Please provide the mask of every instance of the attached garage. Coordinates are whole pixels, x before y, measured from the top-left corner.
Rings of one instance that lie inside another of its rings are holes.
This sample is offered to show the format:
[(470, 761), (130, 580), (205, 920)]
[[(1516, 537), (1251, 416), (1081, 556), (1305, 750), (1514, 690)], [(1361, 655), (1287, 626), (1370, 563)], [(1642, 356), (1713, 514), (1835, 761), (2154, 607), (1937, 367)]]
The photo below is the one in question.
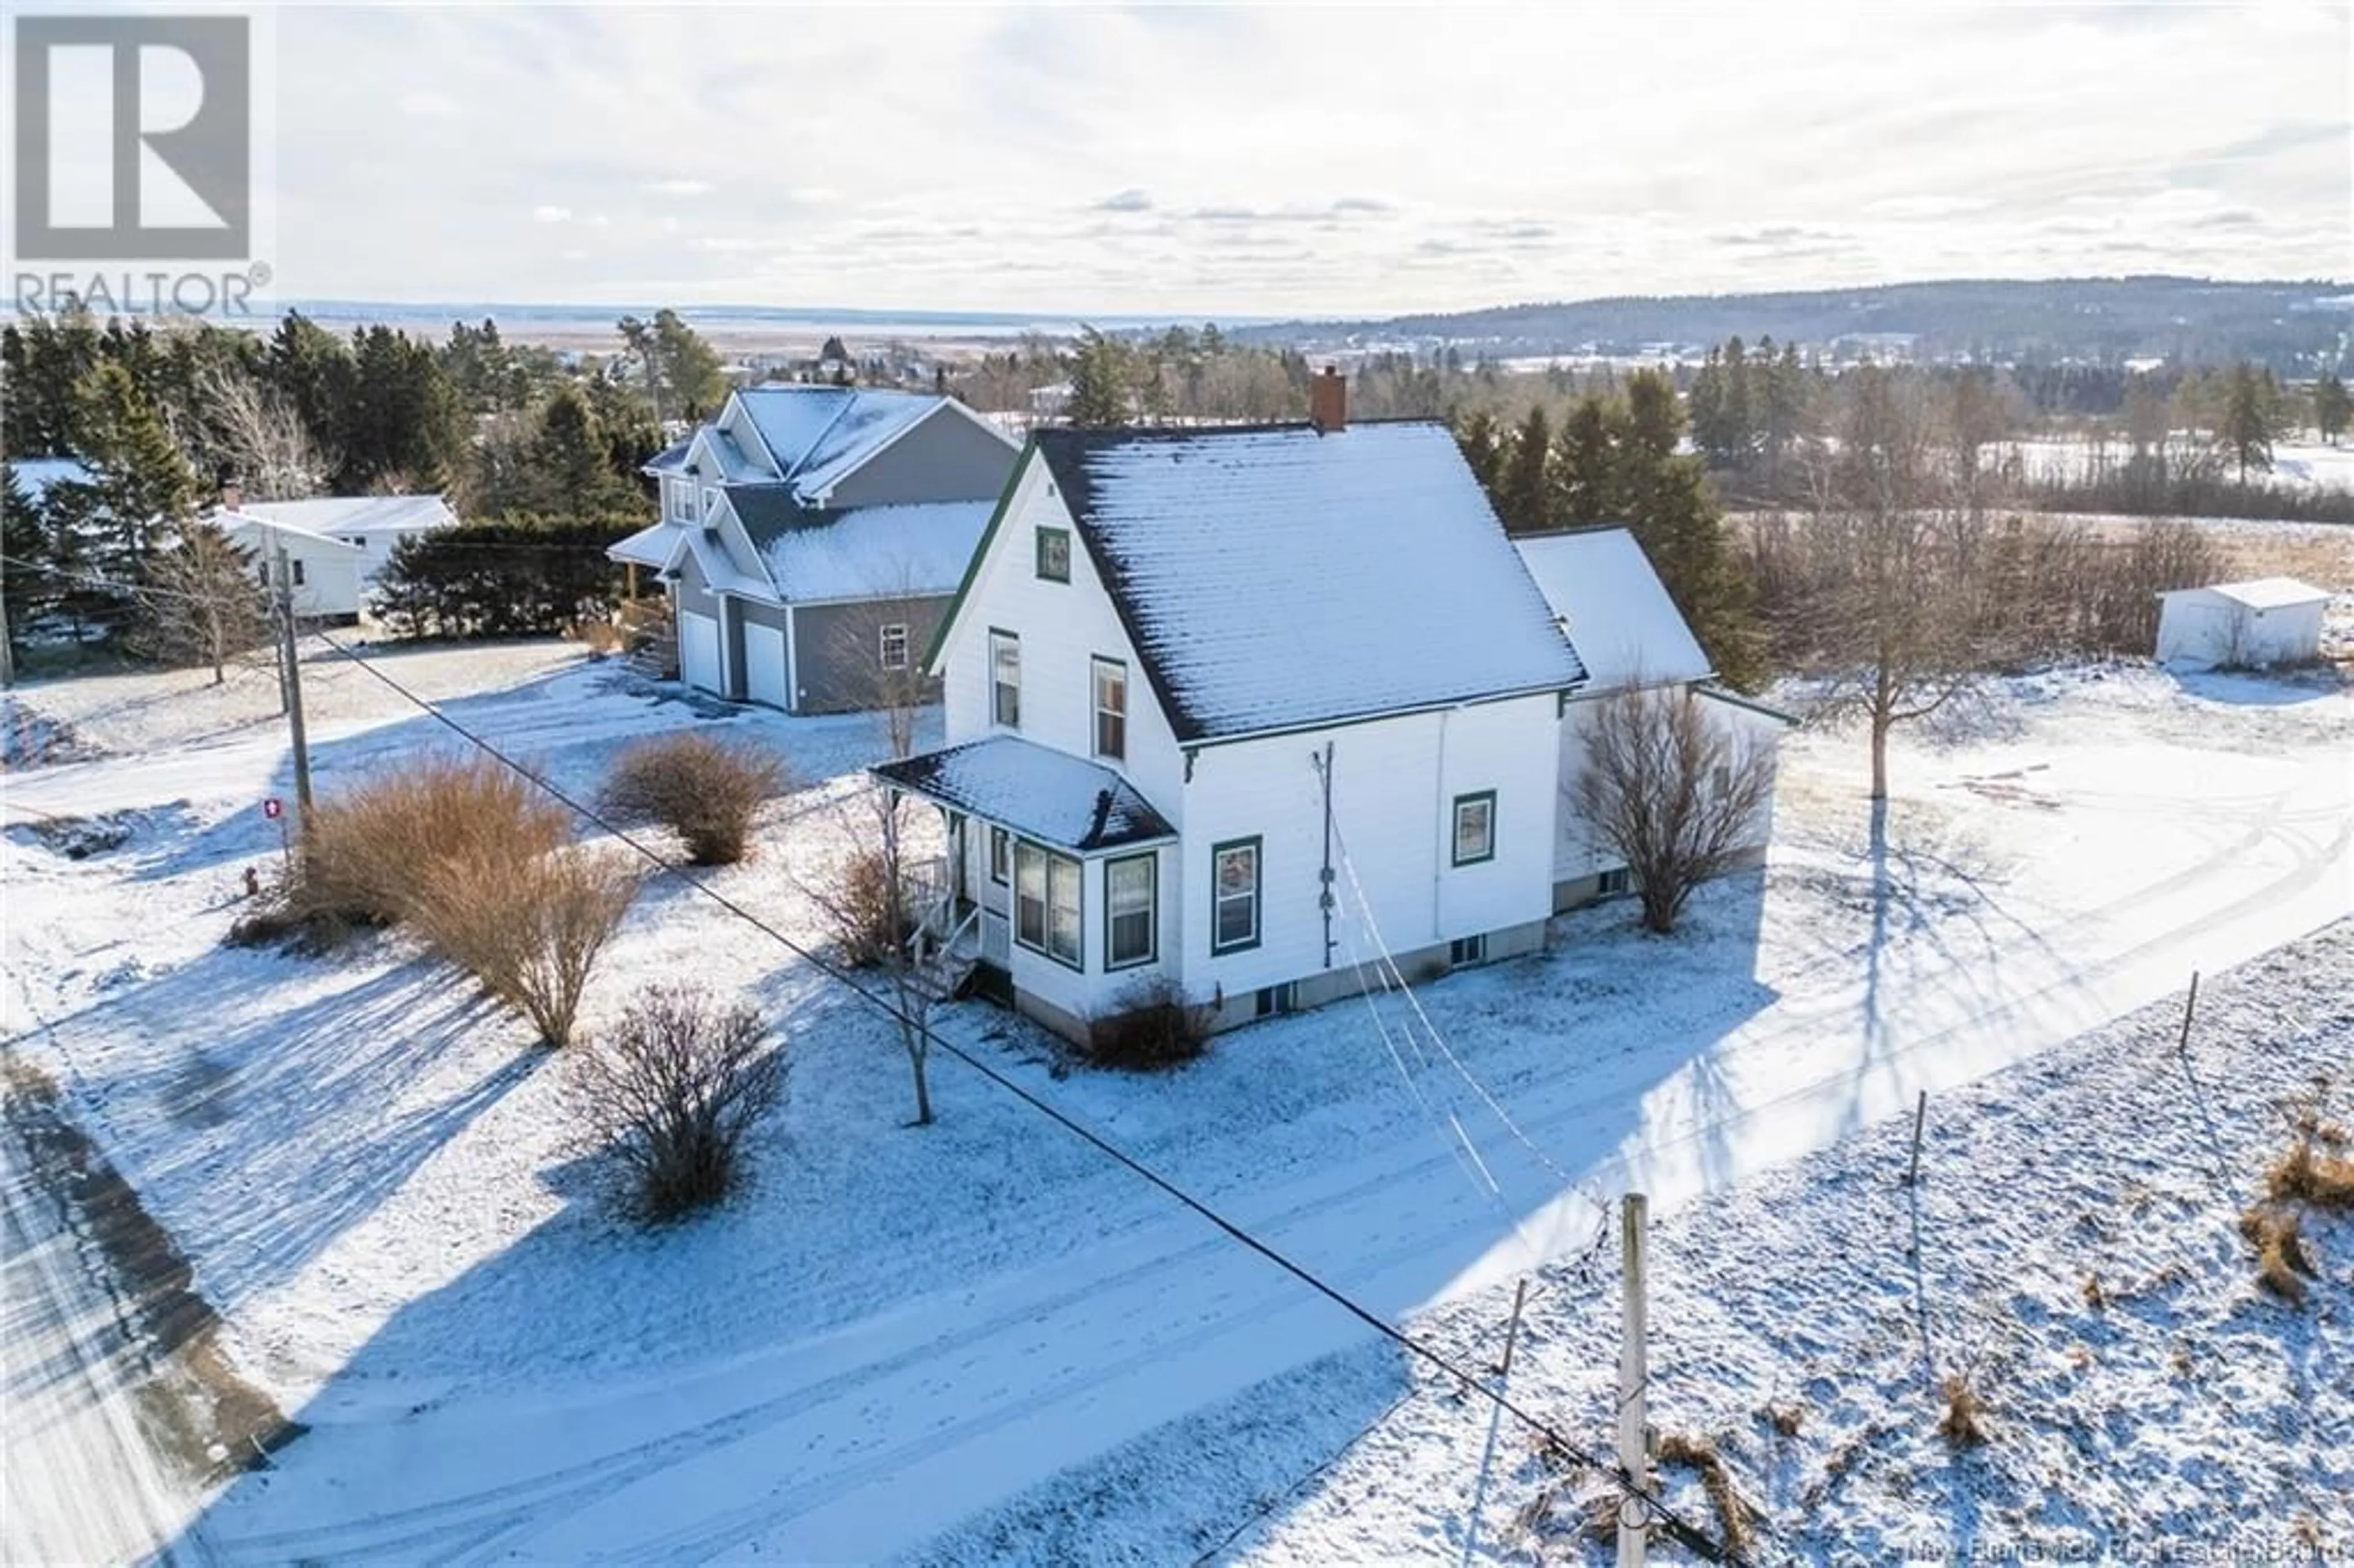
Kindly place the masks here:
[(781, 709), (790, 709), (785, 632), (781, 630), (747, 618), (743, 625), (746, 693), (749, 700)]
[(2185, 668), (2259, 667), (2309, 662), (2317, 660), (2323, 619), (2328, 598), (2327, 591), (2293, 578), (2273, 577), (2161, 593), (2156, 655), (2159, 662)]
[(678, 617), (678, 638), (681, 677), (687, 685), (722, 695), (726, 693), (719, 620), (715, 617), (682, 610)]

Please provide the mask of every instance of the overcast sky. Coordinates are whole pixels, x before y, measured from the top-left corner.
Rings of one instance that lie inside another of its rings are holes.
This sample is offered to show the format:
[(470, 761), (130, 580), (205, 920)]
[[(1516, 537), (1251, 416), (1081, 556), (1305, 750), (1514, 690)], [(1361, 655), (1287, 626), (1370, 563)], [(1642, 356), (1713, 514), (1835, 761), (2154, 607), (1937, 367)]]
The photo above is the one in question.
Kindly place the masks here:
[(286, 296), (426, 301), (737, 303), (1141, 313), (1374, 313), (1606, 294), (1741, 291), (1953, 276), (2054, 276), (2158, 270), (2232, 277), (2354, 277), (2354, 41), (2346, 7), (1920, 6), (1916, 5), (1447, 9), (313, 9), (278, 18), (278, 281)]

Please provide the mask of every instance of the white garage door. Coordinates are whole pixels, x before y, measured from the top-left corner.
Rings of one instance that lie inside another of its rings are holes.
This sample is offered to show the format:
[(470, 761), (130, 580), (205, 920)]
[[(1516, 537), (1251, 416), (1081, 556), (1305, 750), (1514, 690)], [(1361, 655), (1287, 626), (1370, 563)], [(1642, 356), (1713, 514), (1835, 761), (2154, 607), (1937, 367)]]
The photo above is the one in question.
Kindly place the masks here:
[(747, 691), (750, 700), (783, 709), (789, 707), (784, 631), (747, 620), (743, 623)]
[(682, 611), (678, 619), (681, 674), (686, 684), (716, 694), (723, 694), (721, 650), (718, 621), (716, 618)]

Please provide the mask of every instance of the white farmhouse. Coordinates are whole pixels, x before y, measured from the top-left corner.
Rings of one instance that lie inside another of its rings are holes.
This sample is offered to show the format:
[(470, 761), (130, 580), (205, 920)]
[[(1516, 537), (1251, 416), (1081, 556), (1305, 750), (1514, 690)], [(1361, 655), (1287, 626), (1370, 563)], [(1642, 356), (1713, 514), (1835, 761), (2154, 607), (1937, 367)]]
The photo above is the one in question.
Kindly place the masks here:
[(937, 803), (949, 826), (944, 917), (1021, 1010), (1075, 1039), (1126, 1005), (1142, 980), (1168, 980), (1224, 1027), (1363, 990), (1383, 951), (1410, 978), (1540, 948), (1553, 904), (1559, 707), (1585, 674), (1443, 424), (1416, 421), (1346, 427), (1341, 384), (1330, 374), (1316, 384), (1310, 425), (1176, 430), (1040, 430), (1023, 454), (947, 615), (932, 659), (944, 682), (946, 747), (873, 770), (883, 783)]
[[(1630, 888), (1624, 858), (1599, 836), (1574, 803), (1576, 781), (1585, 768), (1591, 727), (1599, 702), (1630, 691), (1673, 686), (1687, 689), (1706, 705), (1711, 719), (1738, 731), (1769, 769), (1777, 765), (1778, 742), (1796, 718), (1712, 684), (1713, 668), (1635, 536), (1625, 527), (1610, 526), (1517, 537), (1514, 545), (1588, 673), (1589, 679), (1569, 701), (1559, 726), (1559, 779), (1564, 793), (1554, 852), (1555, 903), (1562, 909)], [(1762, 863), (1773, 831), (1770, 787), (1766, 809), (1748, 823), (1736, 865)]]
[(2156, 657), (2159, 662), (2186, 668), (2258, 667), (2310, 662), (2317, 661), (2328, 592), (2296, 579), (2275, 577), (2161, 593)]

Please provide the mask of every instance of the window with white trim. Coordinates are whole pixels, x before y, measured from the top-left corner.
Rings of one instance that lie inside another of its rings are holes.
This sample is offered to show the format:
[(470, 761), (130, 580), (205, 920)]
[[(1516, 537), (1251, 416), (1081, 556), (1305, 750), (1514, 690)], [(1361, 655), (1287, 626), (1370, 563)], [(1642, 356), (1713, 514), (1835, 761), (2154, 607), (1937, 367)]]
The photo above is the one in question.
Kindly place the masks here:
[(993, 630), (989, 634), (992, 721), (1001, 727), (1019, 729), (1021, 671), (1019, 639), (1014, 633)]
[(1062, 583), (1070, 582), (1070, 535), (1067, 529), (1040, 525), (1035, 531), (1035, 558), (1036, 575), (1040, 579)]
[(1011, 836), (1004, 828), (991, 827), (989, 837), (989, 871), (991, 881), (1001, 885), (1009, 883), (1011, 872)]
[(1213, 846), (1213, 954), (1220, 954), (1257, 947), (1260, 934), (1260, 840), (1257, 837)]
[(665, 482), (665, 492), (668, 501), (668, 511), (671, 520), (677, 523), (692, 523), (695, 517), (695, 486), (693, 479), (673, 479)]
[(1115, 759), (1124, 758), (1127, 710), (1127, 668), (1123, 662), (1098, 656), (1091, 660), (1094, 720), (1094, 755)]
[(1105, 862), (1106, 945), (1104, 966), (1107, 970), (1150, 962), (1157, 955), (1156, 904), (1157, 856), (1150, 853)]
[(889, 623), (880, 627), (878, 636), (878, 658), (881, 668), (887, 671), (903, 671), (908, 667), (908, 626), (904, 623)]
[(1025, 841), (1017, 841), (1014, 847), (1014, 939), (1018, 945), (1044, 954), (1075, 969), (1083, 966), (1081, 863)]

